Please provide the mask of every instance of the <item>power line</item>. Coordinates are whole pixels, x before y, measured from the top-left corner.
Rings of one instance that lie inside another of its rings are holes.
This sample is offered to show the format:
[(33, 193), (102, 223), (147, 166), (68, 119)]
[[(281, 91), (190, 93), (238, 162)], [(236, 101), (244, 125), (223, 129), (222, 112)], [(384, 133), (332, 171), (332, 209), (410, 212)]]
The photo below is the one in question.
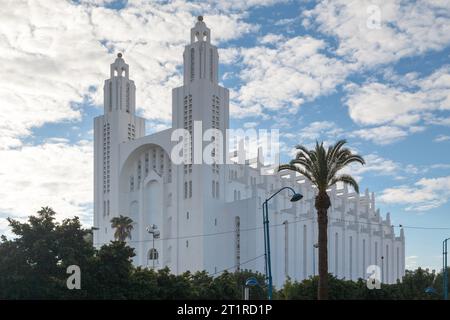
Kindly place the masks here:
[(263, 254), (251, 259), (250, 259), (238, 264), (233, 266), (211, 274), (212, 276), (223, 272), (243, 265), (256, 260), (266, 255), (264, 254)]
[[(211, 233), (200, 234), (180, 236), (176, 237), (170, 237), (155, 239), (155, 241), (176, 240), (191, 239), (195, 238), (222, 235), (236, 232), (236, 230), (230, 230), (226, 231)], [(392, 225), (392, 227), (397, 228), (411, 229), (424, 230), (450, 230), (450, 227), (430, 227), (412, 226), (408, 226), (400, 224), (398, 225)], [(333, 220), (339, 222), (345, 222), (355, 224), (367, 225), (380, 226), (386, 225), (382, 223), (367, 222), (347, 220), (347, 219), (328, 217), (329, 220)], [(293, 221), (287, 222), (289, 224), (293, 224), (301, 222), (315, 219), (315, 217), (309, 217)], [(258, 227), (248, 228), (239, 230), (240, 232), (244, 232), (255, 231), (263, 228), (263, 225)], [(149, 242), (154, 240), (147, 239), (145, 240), (129, 240), (128, 242), (132, 243)], [(286, 221), (282, 223), (269, 225), (269, 228), (273, 228), (285, 225)], [(101, 243), (96, 243), (96, 245), (103, 244)]]
[[(194, 238), (203, 237), (213, 236), (227, 234), (236, 232), (235, 228), (234, 230), (230, 230), (221, 232), (211, 233), (202, 234), (190, 235), (175, 237), (171, 237), (155, 239), (155, 241), (174, 240), (190, 239)], [(239, 230), (240, 232), (244, 232), (253, 231), (264, 228), (263, 226), (259, 226), (259, 227), (248, 228)], [(287, 223), (291, 224), (300, 222), (314, 219), (314, 217), (309, 217), (311, 218), (305, 218), (290, 222)], [(151, 239), (147, 239), (145, 240), (129, 240), (128, 242), (132, 243), (147, 242), (154, 241)], [(278, 224), (273, 224), (268, 227), (272, 228), (277, 227), (282, 226), (286, 223), (282, 223)], [(95, 243), (98, 244), (102, 244), (100, 243)]]

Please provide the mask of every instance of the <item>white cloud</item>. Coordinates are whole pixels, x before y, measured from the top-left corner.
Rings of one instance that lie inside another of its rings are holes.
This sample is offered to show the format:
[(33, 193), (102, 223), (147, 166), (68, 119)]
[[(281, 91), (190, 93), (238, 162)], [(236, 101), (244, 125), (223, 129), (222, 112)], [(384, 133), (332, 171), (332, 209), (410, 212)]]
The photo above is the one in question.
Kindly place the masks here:
[(351, 135), (367, 140), (373, 141), (375, 143), (380, 145), (384, 145), (392, 143), (401, 139), (407, 136), (407, 131), (397, 127), (387, 126), (379, 126), (381, 127), (368, 128), (354, 131)]
[(306, 26), (317, 27), (319, 31), (337, 37), (339, 43), (336, 53), (349, 61), (355, 62), (361, 66), (373, 66), (397, 61), (404, 57), (422, 54), (430, 50), (439, 50), (450, 44), (450, 17), (447, 12), (450, 5), (449, 0), (439, 1), (411, 1), (393, 0), (389, 1), (375, 0), (338, 0), (334, 1), (320, 1), (313, 9), (302, 12), (307, 21)]
[(439, 207), (445, 203), (450, 199), (450, 176), (445, 177), (431, 178), (423, 178), (418, 181), (412, 186), (403, 185), (398, 187), (388, 188), (384, 190), (379, 198), (383, 202), (393, 204), (398, 204), (407, 205), (406, 210), (409, 211), (413, 210), (416, 211), (424, 211)]
[(258, 41), (262, 44), (276, 44), (281, 41), (285, 40), (285, 38), (283, 35), (275, 34), (270, 33), (270, 34), (265, 35), (262, 37), (258, 38)]
[(450, 136), (449, 135), (445, 135), (441, 134), (442, 135), (438, 135), (433, 141), (437, 142), (441, 142), (448, 141), (450, 140)]
[(20, 148), (12, 150), (0, 150), (0, 157), (1, 161), (0, 172), (1, 181), (0, 188), (0, 212), (3, 217), (9, 216), (21, 218), (34, 214), (43, 206), (51, 206), (58, 214), (57, 218), (60, 219), (77, 215), (81, 218), (83, 222), (89, 224), (92, 217), (92, 212), (90, 207), (92, 203), (93, 189), (92, 183), (93, 171), (92, 161), (93, 157), (92, 148), (92, 142), (82, 141), (76, 144), (70, 144), (64, 140), (53, 139), (37, 146), (25, 145)]
[(311, 140), (315, 141), (316, 140), (322, 140), (331, 139), (331, 138), (335, 139), (343, 134), (343, 130), (337, 127), (336, 123), (329, 121), (317, 121), (311, 123), (305, 127), (300, 131), (299, 136), (300, 141), (307, 140), (305, 141)]
[(321, 95), (331, 93), (338, 85), (344, 81), (351, 68), (350, 65), (343, 64), (340, 60), (330, 57), (322, 52), (328, 47), (324, 41), (307, 36), (297, 36), (283, 42), (275, 43), (275, 47), (262, 45), (250, 48), (241, 49), (242, 68), (239, 76), (243, 83), (234, 99), (242, 108), (258, 106), (263, 107), (268, 110), (288, 110), (294, 113), (300, 105)]
[[(114, 10), (102, 7), (107, 1), (84, 1), (78, 5), (70, 1), (22, 0), (6, 0), (0, 12), (0, 54), (2, 58), (2, 67), (0, 71), (0, 95), (2, 99), (2, 110), (8, 110), (0, 114), (0, 149), (20, 146), (19, 139), (30, 134), (31, 129), (49, 123), (80, 120), (82, 114), (73, 104), (89, 100), (96, 104), (102, 104), (102, 81), (109, 77), (109, 65), (115, 58), (112, 52), (123, 51), (126, 62), (130, 64), (130, 74), (137, 84), (137, 104), (141, 114), (150, 119), (164, 121), (170, 120), (171, 89), (182, 84), (179, 67), (182, 63), (183, 46), (189, 41), (189, 31), (195, 21), (195, 14), (200, 11), (206, 14), (205, 21), (212, 30), (213, 41), (220, 42), (239, 37), (248, 32), (256, 30), (258, 26), (243, 22), (244, 13), (220, 12), (216, 7), (208, 8), (208, 3), (191, 3), (176, 1), (167, 4), (147, 1), (129, 1), (126, 7), (121, 10)], [(97, 91), (88, 90), (94, 87)]]
[(418, 265), (418, 256), (414, 255), (410, 256), (405, 257), (405, 268), (408, 270), (413, 270), (417, 269)]
[(360, 125), (376, 125), (380, 127), (360, 130), (354, 133), (367, 140), (372, 140), (377, 143), (384, 144), (401, 139), (409, 134), (423, 131), (427, 127), (419, 125), (422, 121), (425, 125), (436, 124), (446, 124), (445, 119), (438, 120), (437, 113), (450, 110), (450, 66), (444, 66), (437, 70), (427, 77), (414, 79), (409, 82), (407, 87), (400, 85), (392, 85), (388, 83), (371, 82), (360, 85), (350, 84), (346, 86), (347, 96), (344, 103), (348, 106), (350, 118)]

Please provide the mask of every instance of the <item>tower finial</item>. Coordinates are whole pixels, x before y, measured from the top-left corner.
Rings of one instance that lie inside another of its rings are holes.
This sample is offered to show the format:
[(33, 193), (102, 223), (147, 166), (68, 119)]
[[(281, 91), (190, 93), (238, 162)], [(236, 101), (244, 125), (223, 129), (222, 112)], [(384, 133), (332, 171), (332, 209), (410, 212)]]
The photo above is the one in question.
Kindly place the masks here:
[(197, 17), (198, 21), (203, 21), (203, 15), (202, 17), (201, 15)]
[(119, 52), (117, 55), (118, 58), (122, 58), (122, 53)]

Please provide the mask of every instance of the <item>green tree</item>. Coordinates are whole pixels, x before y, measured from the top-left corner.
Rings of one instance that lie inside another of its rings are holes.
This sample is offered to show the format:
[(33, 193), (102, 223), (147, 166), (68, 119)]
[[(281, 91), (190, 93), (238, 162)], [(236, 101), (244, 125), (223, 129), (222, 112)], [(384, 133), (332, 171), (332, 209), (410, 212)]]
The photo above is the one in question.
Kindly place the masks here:
[(331, 146), (326, 150), (322, 143), (317, 142), (314, 150), (308, 150), (305, 146), (299, 145), (296, 147), (298, 151), (295, 159), (291, 160), (289, 164), (281, 165), (277, 170), (291, 170), (299, 173), (307, 178), (313, 185), (317, 187), (318, 192), (315, 199), (315, 207), (317, 211), (318, 229), (319, 259), (319, 274), (318, 299), (328, 299), (328, 258), (327, 245), (328, 241), (327, 236), (328, 220), (327, 211), (331, 204), (330, 199), (327, 193), (327, 189), (339, 182), (352, 186), (358, 193), (360, 188), (354, 178), (346, 174), (340, 174), (339, 172), (350, 164), (356, 162), (361, 164), (365, 164), (364, 160), (360, 155), (354, 154), (347, 148), (342, 147), (346, 144), (346, 140), (340, 140), (333, 146)]
[(114, 238), (119, 241), (124, 242), (128, 238), (132, 239), (131, 238), (131, 233), (133, 229), (133, 221), (131, 218), (121, 215), (119, 217), (115, 217), (111, 219), (111, 227), (116, 229), (114, 233)]
[[(55, 221), (55, 212), (50, 208), (44, 207), (34, 216), (30, 216), (27, 222), (23, 223), (13, 219), (7, 218), (15, 238), (9, 241), (4, 235), (0, 244), (0, 299), (44, 299), (64, 297), (68, 294), (66, 284), (66, 269), (68, 265), (75, 264), (82, 268), (86, 267), (90, 258), (94, 252), (92, 245), (84, 240), (86, 236), (90, 231), (82, 228), (78, 218), (66, 219), (60, 224)], [(84, 293), (77, 291), (78, 296)]]

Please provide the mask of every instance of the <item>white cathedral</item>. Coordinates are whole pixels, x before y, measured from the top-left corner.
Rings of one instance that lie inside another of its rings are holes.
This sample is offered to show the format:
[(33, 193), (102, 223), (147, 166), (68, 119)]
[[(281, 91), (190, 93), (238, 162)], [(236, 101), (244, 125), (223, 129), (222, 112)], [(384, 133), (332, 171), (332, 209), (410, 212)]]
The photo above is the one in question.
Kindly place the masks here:
[[(171, 151), (176, 143), (170, 138), (174, 129), (183, 128), (192, 133), (193, 121), (201, 121), (204, 128), (214, 128), (224, 131), (229, 127), (229, 91), (218, 84), (218, 50), (211, 42), (210, 30), (200, 16), (191, 32), (191, 42), (184, 49), (184, 85), (172, 90), (172, 128), (145, 136), (145, 119), (137, 116), (135, 108), (135, 83), (130, 79), (129, 68), (120, 54), (110, 68), (110, 78), (104, 82), (104, 115), (94, 118), (94, 225), (97, 229), (93, 236), (95, 245), (100, 246), (113, 240), (112, 218), (121, 215), (130, 217), (135, 223), (129, 245), (135, 249), (134, 265), (159, 268), (168, 267), (174, 273), (204, 270), (215, 276), (224, 270), (233, 271), (243, 269), (265, 272), (262, 202), (282, 187), (289, 186), (304, 196), (299, 202), (290, 202), (290, 194), (282, 192), (270, 201), (269, 210), (273, 282), (279, 288), (287, 278), (301, 280), (318, 273), (317, 224), (314, 204), (315, 190), (307, 179), (294, 173), (284, 172), (267, 175), (261, 174), (262, 162), (249, 160), (244, 164), (174, 164), (171, 160)], [(381, 282), (394, 283), (405, 274), (405, 241), (403, 229), (397, 237), (388, 212), (384, 220), (375, 206), (374, 193), (361, 195), (347, 189), (334, 187), (329, 192), (332, 205), (329, 210), (329, 271), (340, 278), (355, 280), (368, 277), (367, 268), (371, 265), (379, 266)], [(154, 240), (148, 228), (154, 225), (161, 235)], [(185, 148), (192, 149), (195, 142), (187, 140)], [(223, 145), (225, 155), (229, 152)]]

